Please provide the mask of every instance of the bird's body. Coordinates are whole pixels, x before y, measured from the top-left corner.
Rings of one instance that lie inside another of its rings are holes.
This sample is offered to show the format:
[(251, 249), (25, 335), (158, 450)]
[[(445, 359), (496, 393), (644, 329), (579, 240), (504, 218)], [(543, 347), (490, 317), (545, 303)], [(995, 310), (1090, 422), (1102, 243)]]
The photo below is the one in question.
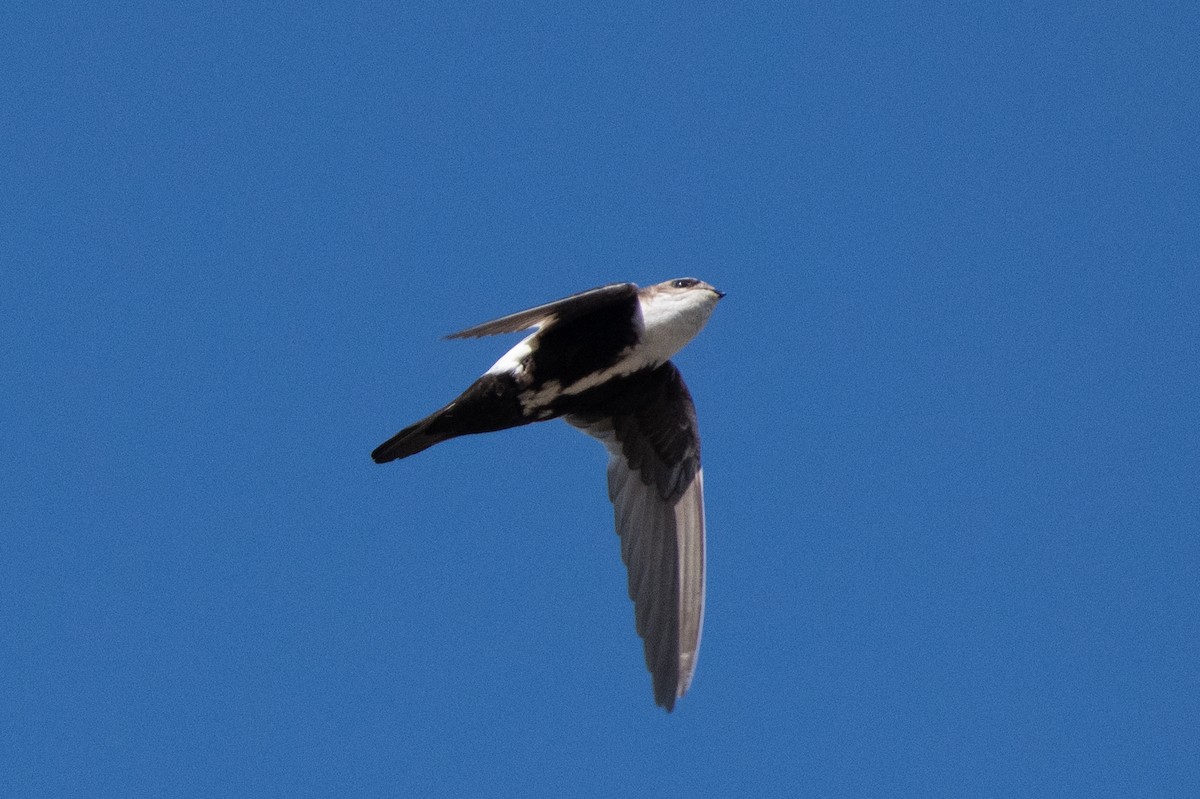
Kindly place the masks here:
[(695, 412), (690, 395), (670, 358), (701, 330), (722, 294), (702, 281), (686, 278), (642, 288), (630, 283), (603, 286), (461, 331), (449, 338), (474, 337), (539, 328), (512, 348), (453, 402), (395, 435), (371, 454), (380, 463), (410, 456), (449, 438), (499, 430), (560, 417), (603, 442), (610, 453), (608, 477), (639, 633), (645, 641), (647, 664), (653, 676), (656, 701), (669, 710), (690, 684), (699, 643), (704, 598), (704, 523), (702, 477)]

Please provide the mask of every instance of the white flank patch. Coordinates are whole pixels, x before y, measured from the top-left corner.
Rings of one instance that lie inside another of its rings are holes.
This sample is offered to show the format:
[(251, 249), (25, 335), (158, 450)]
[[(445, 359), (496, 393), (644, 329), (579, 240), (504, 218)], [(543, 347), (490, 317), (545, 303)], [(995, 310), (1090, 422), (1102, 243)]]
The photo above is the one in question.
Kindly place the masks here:
[(487, 370), (486, 374), (497, 374), (508, 373), (519, 374), (523, 371), (522, 363), (532, 351), (530, 343), (537, 334), (537, 331), (519, 342), (507, 352), (491, 367)]

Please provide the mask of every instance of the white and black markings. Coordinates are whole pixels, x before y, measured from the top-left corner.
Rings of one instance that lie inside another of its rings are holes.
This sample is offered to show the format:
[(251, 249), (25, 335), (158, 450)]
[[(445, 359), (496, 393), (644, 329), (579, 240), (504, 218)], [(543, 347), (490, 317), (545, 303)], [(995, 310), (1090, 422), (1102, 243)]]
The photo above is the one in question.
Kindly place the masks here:
[(639, 634), (644, 640), (647, 666), (652, 675), (656, 702), (670, 711), (689, 686), (695, 667), (703, 619), (705, 533), (700, 445), (694, 405), (679, 372), (669, 359), (702, 329), (723, 293), (695, 278), (682, 278), (640, 289), (630, 282), (603, 286), (460, 331), (449, 338), (484, 336), (538, 328), (504, 355), (452, 403), (394, 435), (371, 454), (380, 463), (404, 458), (453, 437), (494, 431), (560, 417), (602, 442), (609, 452), (608, 483)]

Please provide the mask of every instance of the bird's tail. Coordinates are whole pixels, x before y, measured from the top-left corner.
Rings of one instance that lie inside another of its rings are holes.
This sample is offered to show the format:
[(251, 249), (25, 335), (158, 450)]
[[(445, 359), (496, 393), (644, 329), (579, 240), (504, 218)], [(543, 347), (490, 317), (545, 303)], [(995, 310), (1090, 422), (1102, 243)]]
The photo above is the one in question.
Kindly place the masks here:
[(442, 410), (424, 419), (405, 428), (376, 448), (372, 453), (373, 460), (377, 463), (385, 463), (398, 459), (409, 457), (445, 440), (456, 437), (459, 433), (446, 430), (430, 430), (441, 416)]
[(404, 429), (375, 449), (371, 456), (379, 464), (413, 455), (441, 442), (461, 436), (496, 431), (527, 424), (545, 417), (525, 416), (519, 399), (520, 390), (512, 376), (486, 374), (452, 402), (420, 421)]

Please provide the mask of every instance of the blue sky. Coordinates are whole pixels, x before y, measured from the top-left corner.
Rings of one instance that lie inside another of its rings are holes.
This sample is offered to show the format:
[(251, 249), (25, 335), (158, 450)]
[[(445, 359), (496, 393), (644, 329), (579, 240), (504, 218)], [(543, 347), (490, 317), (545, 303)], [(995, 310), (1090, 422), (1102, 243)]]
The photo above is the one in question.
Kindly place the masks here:
[[(1187, 3), (960, 4), (371, 4), (9, 4), (0, 14), (0, 222), (4, 528), (0, 541), (0, 792), (7, 796), (1183, 796), (1200, 794), (1200, 417), (1200, 89), (1200, 14)], [(594, 285), (698, 276), (728, 292), (704, 333), (677, 357), (702, 419), (709, 528), (708, 617), (694, 688), (669, 716), (653, 705), (604, 488), (602, 447), (559, 422), (455, 441), (382, 468), (368, 458), (374, 445), (457, 394), (513, 340), (442, 341), (445, 333)]]

